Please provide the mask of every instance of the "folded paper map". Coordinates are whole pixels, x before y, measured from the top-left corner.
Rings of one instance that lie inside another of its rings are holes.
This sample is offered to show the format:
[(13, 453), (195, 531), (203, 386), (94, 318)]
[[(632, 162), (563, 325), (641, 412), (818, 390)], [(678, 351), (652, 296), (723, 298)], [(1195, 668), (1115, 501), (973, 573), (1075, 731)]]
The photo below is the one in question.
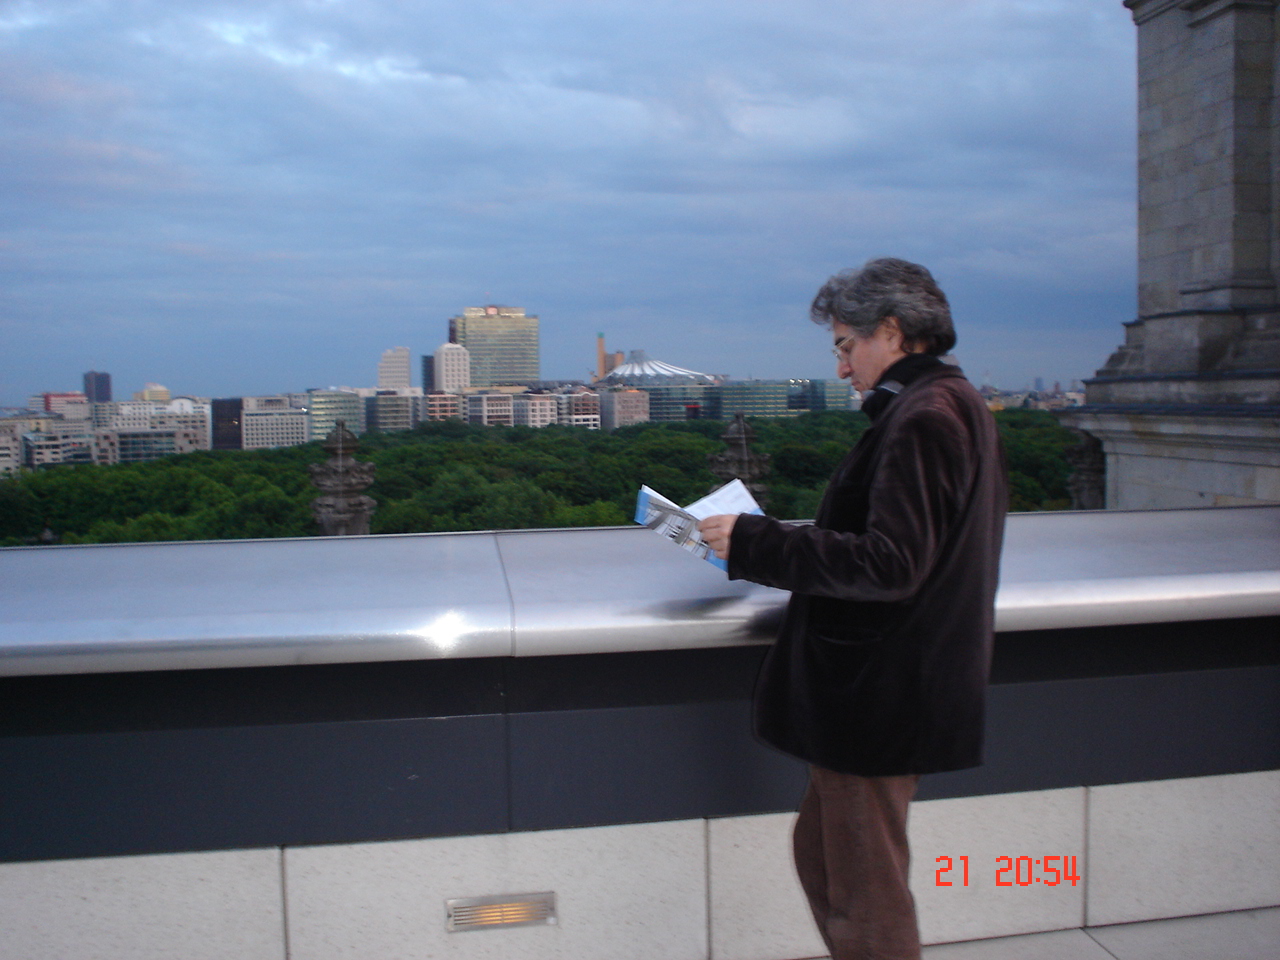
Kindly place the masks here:
[(735, 480), (683, 508), (646, 486), (642, 486), (637, 497), (635, 521), (651, 529), (692, 553), (704, 559), (723, 570), (727, 570), (727, 563), (717, 557), (698, 531), (698, 522), (710, 516), (741, 513), (764, 514), (762, 510), (740, 478)]

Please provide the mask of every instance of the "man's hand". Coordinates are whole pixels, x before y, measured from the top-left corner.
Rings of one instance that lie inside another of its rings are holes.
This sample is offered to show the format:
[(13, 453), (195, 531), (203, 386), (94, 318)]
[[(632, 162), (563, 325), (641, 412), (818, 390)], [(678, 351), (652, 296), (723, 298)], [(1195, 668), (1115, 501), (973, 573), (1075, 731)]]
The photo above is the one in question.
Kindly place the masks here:
[(706, 518), (699, 523), (699, 530), (703, 538), (712, 548), (719, 559), (727, 560), (729, 556), (731, 533), (739, 515), (717, 515)]

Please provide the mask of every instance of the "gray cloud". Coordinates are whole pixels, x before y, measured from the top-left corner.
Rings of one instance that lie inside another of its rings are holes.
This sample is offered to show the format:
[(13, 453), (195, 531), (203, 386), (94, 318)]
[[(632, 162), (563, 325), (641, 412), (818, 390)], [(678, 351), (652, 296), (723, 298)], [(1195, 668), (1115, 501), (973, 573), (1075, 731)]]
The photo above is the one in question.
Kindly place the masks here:
[(918, 258), (936, 269), (981, 355), (965, 362), (1007, 384), (1087, 376), (1102, 362), (1132, 312), (1134, 243), (1133, 27), (1119, 0), (917, 0), (903, 4), (708, 0), (702, 3), (545, 0), (458, 3), (42, 0), (0, 6), (0, 336), (0, 403), (16, 403), (35, 390), (72, 388), (84, 368), (111, 369), (123, 392), (157, 379), (182, 392), (223, 395), (372, 381), (378, 351), (397, 343), (430, 353), (444, 337), (444, 319), (467, 304), (513, 302), (543, 315), (545, 375), (579, 377), (592, 362), (597, 327), (619, 348), (642, 347), (677, 364), (745, 376), (826, 375), (825, 353), (803, 316), (809, 295), (830, 272), (884, 252)]

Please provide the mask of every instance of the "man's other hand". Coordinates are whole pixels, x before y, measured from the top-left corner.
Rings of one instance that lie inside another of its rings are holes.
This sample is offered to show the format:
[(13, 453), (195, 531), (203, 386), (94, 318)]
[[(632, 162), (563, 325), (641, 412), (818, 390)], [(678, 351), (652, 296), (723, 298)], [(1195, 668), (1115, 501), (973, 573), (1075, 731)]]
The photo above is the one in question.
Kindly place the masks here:
[(702, 537), (712, 548), (719, 559), (727, 560), (729, 556), (731, 533), (739, 515), (717, 515), (706, 518), (699, 523), (699, 530)]

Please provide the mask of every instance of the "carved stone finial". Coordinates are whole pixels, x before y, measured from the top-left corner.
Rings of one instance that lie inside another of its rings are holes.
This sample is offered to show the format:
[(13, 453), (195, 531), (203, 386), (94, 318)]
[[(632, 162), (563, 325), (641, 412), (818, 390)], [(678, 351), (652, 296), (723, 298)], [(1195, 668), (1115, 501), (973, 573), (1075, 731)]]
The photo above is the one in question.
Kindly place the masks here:
[(312, 510), (324, 536), (364, 535), (370, 533), (370, 520), (376, 506), (376, 500), (361, 493), (374, 482), (376, 464), (355, 461), (353, 456), (358, 444), (358, 438), (346, 428), (345, 420), (339, 419), (322, 446), (331, 456), (324, 464), (313, 464), (308, 467), (312, 482), (323, 494), (312, 501)]
[(767, 507), (768, 489), (762, 479), (770, 472), (769, 455), (756, 453), (750, 447), (756, 435), (741, 413), (737, 413), (721, 438), (726, 442), (726, 452), (708, 455), (710, 471), (722, 481), (715, 489), (735, 479), (741, 479), (763, 509)]

